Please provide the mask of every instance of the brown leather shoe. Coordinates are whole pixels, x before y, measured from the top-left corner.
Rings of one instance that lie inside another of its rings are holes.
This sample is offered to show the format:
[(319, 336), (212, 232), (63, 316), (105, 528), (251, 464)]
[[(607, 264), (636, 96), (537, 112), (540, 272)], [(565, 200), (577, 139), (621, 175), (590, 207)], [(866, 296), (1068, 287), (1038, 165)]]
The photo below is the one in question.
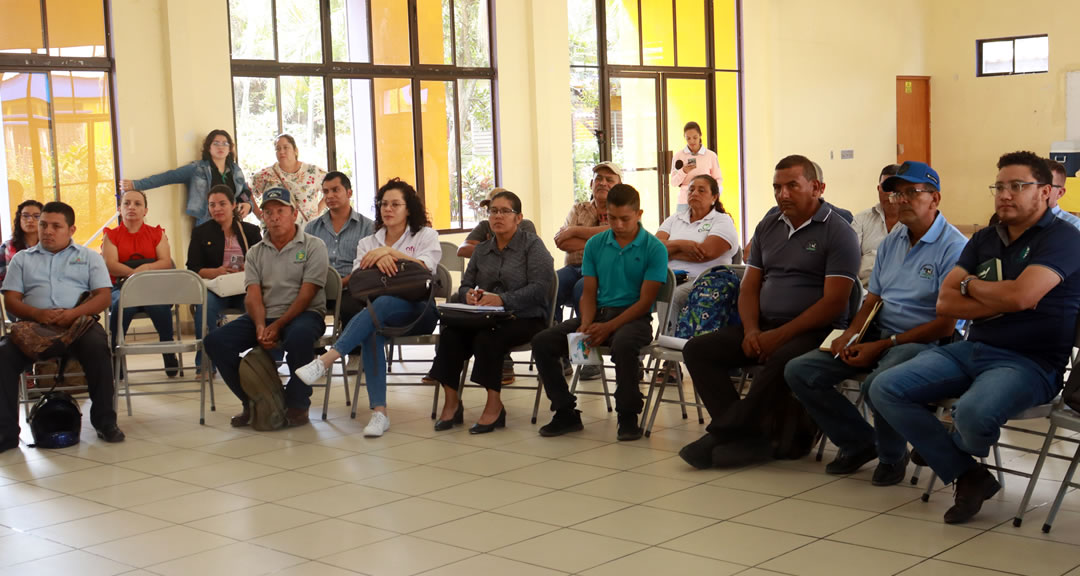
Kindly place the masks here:
[(230, 425), (233, 427), (245, 427), (249, 426), (250, 422), (251, 414), (249, 409), (245, 408), (242, 412), (233, 416), (230, 420)]
[(304, 425), (309, 423), (309, 408), (287, 408), (286, 413), (286, 420), (289, 427), (295, 427)]

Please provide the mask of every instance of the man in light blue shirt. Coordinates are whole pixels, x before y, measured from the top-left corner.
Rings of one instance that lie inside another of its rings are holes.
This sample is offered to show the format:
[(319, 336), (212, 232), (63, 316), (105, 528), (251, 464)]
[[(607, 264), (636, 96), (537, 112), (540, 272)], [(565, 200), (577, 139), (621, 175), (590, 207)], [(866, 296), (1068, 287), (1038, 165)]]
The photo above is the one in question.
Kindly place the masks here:
[[(72, 207), (60, 202), (50, 202), (44, 206), (39, 222), (39, 244), (16, 254), (10, 264), (2, 287), (6, 310), (19, 319), (68, 328), (79, 316), (101, 314), (111, 303), (111, 282), (102, 256), (72, 241), (75, 216)], [(99, 437), (108, 442), (121, 442), (125, 434), (117, 427), (113, 399), (114, 393), (111, 349), (102, 324), (94, 323), (89, 330), (68, 346), (67, 353), (83, 366), (92, 402), (90, 417)], [(32, 362), (10, 338), (5, 336), (0, 342), (0, 452), (17, 447), (19, 442), (18, 389), (19, 376)], [(80, 304), (82, 294), (92, 295)]]
[[(854, 320), (841, 336), (824, 344), (830, 347), (829, 352), (814, 350), (792, 360), (785, 368), (785, 379), (794, 394), (825, 433), (840, 449), (835, 460), (827, 465), (826, 472), (832, 474), (850, 474), (876, 458), (880, 461), (873, 475), (873, 484), (881, 486), (896, 484), (903, 479), (909, 459), (906, 441), (875, 412), (875, 429), (866, 422), (855, 407), (835, 388), (840, 382), (861, 373), (869, 373), (863, 384), (864, 399), (877, 373), (906, 361), (954, 332), (956, 319), (936, 315), (936, 304), (941, 283), (954, 266), (967, 240), (937, 209), (940, 201), (940, 179), (932, 168), (921, 162), (906, 162), (881, 185), (890, 195), (890, 201), (899, 205), (899, 223), (879, 246), (869, 285), (869, 293)], [(852, 341), (880, 303), (871, 325), (858, 343)]]

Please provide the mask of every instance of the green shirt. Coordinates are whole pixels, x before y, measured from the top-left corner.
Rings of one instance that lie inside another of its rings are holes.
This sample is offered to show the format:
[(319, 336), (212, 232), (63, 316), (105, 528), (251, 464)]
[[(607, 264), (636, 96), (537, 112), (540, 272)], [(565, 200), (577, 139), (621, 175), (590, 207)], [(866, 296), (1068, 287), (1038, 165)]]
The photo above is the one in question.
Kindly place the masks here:
[(581, 274), (597, 278), (597, 306), (602, 308), (611, 307), (629, 307), (639, 300), (643, 282), (649, 280), (664, 284), (667, 280), (667, 250), (661, 241), (640, 226), (635, 239), (624, 247), (619, 246), (611, 229), (595, 235), (586, 242)]
[(297, 225), (295, 237), (279, 251), (267, 236), (248, 250), (245, 261), (245, 286), (260, 285), (267, 319), (275, 319), (281, 317), (298, 297), (302, 283), (311, 283), (320, 288), (306, 309), (322, 315), (326, 315), (326, 297), (324, 288), (327, 278), (329, 266), (327, 250), (323, 240), (305, 233)]

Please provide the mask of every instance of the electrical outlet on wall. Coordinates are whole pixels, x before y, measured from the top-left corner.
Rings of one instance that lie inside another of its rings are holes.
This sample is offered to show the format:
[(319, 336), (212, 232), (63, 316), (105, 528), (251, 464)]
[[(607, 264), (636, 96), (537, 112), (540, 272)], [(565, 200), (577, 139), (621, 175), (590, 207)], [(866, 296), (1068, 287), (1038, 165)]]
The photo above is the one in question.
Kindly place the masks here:
[(845, 150), (841, 150), (841, 158), (842, 160), (847, 159), (853, 159), (854, 157), (854, 150), (852, 149), (847, 149)]

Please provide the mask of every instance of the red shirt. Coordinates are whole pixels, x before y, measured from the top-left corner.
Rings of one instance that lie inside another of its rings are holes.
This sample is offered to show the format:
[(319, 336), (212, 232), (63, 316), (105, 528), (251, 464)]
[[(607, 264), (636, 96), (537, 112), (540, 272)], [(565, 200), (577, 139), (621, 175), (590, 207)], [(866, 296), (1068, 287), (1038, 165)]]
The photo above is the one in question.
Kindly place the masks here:
[[(156, 249), (164, 234), (164, 230), (159, 226), (152, 226), (144, 224), (134, 233), (129, 232), (126, 226), (122, 224), (114, 228), (105, 228), (104, 234), (118, 250), (118, 259), (120, 263), (138, 259), (156, 259)], [(112, 282), (116, 283), (116, 277), (111, 277)]]

